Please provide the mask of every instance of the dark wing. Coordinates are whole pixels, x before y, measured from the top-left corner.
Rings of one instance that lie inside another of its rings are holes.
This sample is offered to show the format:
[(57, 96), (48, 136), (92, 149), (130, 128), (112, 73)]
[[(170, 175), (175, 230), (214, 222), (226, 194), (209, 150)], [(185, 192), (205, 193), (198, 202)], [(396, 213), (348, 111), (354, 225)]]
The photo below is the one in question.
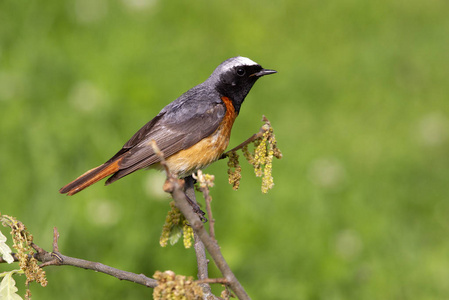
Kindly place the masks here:
[(211, 101), (183, 101), (174, 101), (166, 107), (152, 120), (140, 129), (123, 147), (110, 161), (114, 160), (118, 157), (123, 157), (119, 164), (120, 170), (107, 180), (106, 184), (110, 184), (118, 179), (131, 173), (139, 169), (147, 167), (159, 161), (150, 144), (153, 139), (166, 158), (182, 150), (190, 147), (211, 134), (217, 129), (226, 113), (226, 107), (222, 101), (213, 102)]

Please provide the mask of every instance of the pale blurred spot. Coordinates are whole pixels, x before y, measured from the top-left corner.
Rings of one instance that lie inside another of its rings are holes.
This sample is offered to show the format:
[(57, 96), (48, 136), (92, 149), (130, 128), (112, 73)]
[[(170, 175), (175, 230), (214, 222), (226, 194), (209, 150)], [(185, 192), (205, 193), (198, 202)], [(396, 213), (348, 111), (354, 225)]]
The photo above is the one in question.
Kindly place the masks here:
[(160, 172), (155, 170), (148, 170), (147, 172), (148, 174), (145, 179), (143, 183), (144, 185), (144, 189), (148, 197), (158, 199), (164, 199), (170, 196), (166, 193), (163, 190), (163, 186), (165, 182), (166, 178), (166, 176), (164, 172)]
[(97, 225), (102, 226), (110, 226), (116, 224), (121, 216), (120, 209), (117, 203), (109, 200), (103, 199), (98, 199), (88, 202), (86, 209), (86, 213), (90, 222)]
[(87, 24), (95, 22), (100, 20), (105, 17), (108, 11), (108, 4), (107, 0), (75, 0), (74, 2), (73, 11), (75, 15), (76, 20), (80, 23)]
[(142, 10), (146, 10), (152, 8), (156, 4), (156, 0), (122, 0), (123, 4), (128, 8), (132, 10), (138, 11)]
[(82, 81), (75, 84), (69, 93), (68, 97), (68, 101), (77, 109), (81, 111), (88, 112), (95, 110), (98, 107), (102, 105), (105, 101), (105, 96), (103, 92), (90, 82), (86, 81)]
[(3, 71), (1, 72), (0, 73), (0, 101), (5, 101), (12, 100), (16, 98), (20, 97), (20, 92), (23, 88), (24, 85), (21, 78), (19, 76)]
[(436, 112), (424, 116), (420, 121), (418, 127), (418, 139), (423, 145), (433, 147), (438, 146), (444, 143), (448, 139), (449, 135), (449, 123), (447, 118), (441, 113)]
[(338, 256), (345, 260), (349, 261), (354, 259), (359, 255), (363, 248), (363, 243), (356, 231), (350, 229), (346, 229), (339, 232), (335, 239), (335, 250)]
[(316, 160), (312, 162), (308, 172), (308, 176), (311, 181), (316, 185), (324, 188), (331, 189), (336, 189), (342, 187), (345, 181), (346, 177), (346, 173), (342, 163), (335, 159), (329, 158), (322, 158)]

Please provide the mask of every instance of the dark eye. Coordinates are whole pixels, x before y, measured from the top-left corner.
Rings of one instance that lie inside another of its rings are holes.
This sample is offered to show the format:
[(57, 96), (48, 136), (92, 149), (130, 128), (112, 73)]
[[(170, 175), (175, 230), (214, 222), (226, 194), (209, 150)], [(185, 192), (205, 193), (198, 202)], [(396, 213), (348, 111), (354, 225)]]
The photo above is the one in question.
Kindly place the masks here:
[(241, 68), (238, 68), (237, 71), (237, 75), (242, 76), (244, 76), (246, 72), (245, 73), (245, 69)]

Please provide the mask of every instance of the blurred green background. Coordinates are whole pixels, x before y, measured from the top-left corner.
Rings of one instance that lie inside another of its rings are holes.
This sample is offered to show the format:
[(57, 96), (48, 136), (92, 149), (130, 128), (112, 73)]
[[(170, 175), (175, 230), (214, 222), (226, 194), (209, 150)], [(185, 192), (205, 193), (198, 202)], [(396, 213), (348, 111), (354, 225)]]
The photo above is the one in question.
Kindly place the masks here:
[[(73, 197), (60, 196), (58, 188), (109, 158), (142, 126), (179, 95), (207, 78), (218, 64), (231, 56), (244, 55), (280, 73), (261, 79), (249, 94), (235, 123), (230, 146), (237, 145), (259, 129), (263, 113), (271, 120), (284, 158), (273, 163), (275, 188), (264, 196), (250, 167), (244, 165), (240, 191), (234, 192), (227, 182), (226, 161), (219, 161), (205, 171), (216, 175), (216, 186), (212, 190), (217, 239), (234, 272), (253, 299), (447, 299), (449, 295), (449, 83), (449, 1), (375, 1), (218, 1), (94, 0), (40, 1), (0, 0), (0, 212), (15, 216), (26, 224), (40, 246), (51, 249), (53, 225), (61, 232), (59, 247), (63, 254), (100, 262), (129, 271), (151, 275), (157, 270), (171, 270), (180, 274), (196, 276), (194, 252), (179, 245), (161, 249), (158, 240), (168, 207), (168, 197), (161, 192), (163, 173), (141, 171), (105, 188), (100, 183)], [(152, 289), (93, 272), (67, 267), (47, 267), (48, 287), (31, 286), (34, 299), (151, 299)], [(24, 278), (16, 278), (22, 295)], [(15, 267), (0, 265), (0, 272)], [(212, 277), (220, 274), (211, 267)]]

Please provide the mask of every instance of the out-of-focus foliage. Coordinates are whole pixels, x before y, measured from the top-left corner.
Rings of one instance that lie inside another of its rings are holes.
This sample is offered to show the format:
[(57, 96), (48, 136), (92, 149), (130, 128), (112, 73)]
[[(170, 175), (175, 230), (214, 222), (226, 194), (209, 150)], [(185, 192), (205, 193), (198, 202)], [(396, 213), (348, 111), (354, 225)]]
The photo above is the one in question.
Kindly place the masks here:
[(0, 280), (0, 296), (4, 299), (18, 300), (22, 300), (22, 298), (17, 294), (16, 294), (18, 290), (16, 286), (15, 285), (15, 281), (12, 276), (14, 272), (15, 271), (10, 271), (12, 272), (7, 272), (1, 273)]
[[(217, 178), (212, 191), (216, 236), (233, 270), (254, 299), (443, 299), (449, 294), (449, 116), (449, 22), (447, 1), (348, 1), (218, 1), (96, 0), (38, 1), (2, 0), (0, 10), (0, 211), (24, 221), (37, 244), (51, 250), (52, 226), (57, 226), (61, 236), (58, 249), (64, 254), (102, 262), (121, 269), (150, 275), (167, 269), (188, 276), (197, 275), (194, 251), (179, 244), (161, 249), (159, 239), (169, 202), (161, 189), (163, 180), (157, 171), (141, 171), (105, 188), (100, 183), (73, 197), (58, 195), (59, 188), (85, 171), (105, 161), (117, 151), (132, 134), (184, 91), (204, 80), (222, 60), (235, 55), (244, 55), (280, 73), (262, 78), (249, 94), (235, 123), (230, 146), (236, 146), (259, 129), (262, 113), (272, 122), (283, 159), (273, 161), (274, 188), (264, 196), (260, 190), (260, 179), (255, 177), (251, 166), (243, 164), (242, 177), (237, 193), (228, 183), (225, 159), (206, 169)], [(153, 290), (93, 272), (72, 268), (47, 268), (48, 287), (31, 286), (34, 299), (149, 299)], [(13, 266), (2, 264), (0, 271), (6, 271)], [(25, 278), (15, 277), (20, 288)], [(211, 276), (220, 276), (214, 268)]]

